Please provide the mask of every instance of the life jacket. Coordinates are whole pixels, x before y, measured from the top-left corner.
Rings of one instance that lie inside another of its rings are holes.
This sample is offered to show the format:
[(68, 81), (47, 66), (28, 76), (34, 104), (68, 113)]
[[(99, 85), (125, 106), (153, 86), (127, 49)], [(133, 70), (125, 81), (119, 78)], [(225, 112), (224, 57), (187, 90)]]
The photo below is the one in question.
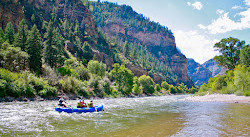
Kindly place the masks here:
[(77, 105), (77, 107), (83, 107), (83, 104), (80, 102), (78, 102)]

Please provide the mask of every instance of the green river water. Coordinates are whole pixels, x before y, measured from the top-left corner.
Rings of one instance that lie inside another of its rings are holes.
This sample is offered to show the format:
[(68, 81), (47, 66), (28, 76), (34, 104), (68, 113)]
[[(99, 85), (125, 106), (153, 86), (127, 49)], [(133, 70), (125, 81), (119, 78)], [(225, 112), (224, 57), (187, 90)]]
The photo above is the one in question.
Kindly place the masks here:
[[(135, 137), (133, 136), (145, 137), (184, 136), (210, 137), (223, 136), (250, 136), (250, 104), (232, 104), (216, 102), (186, 102), (182, 99), (188, 96), (184, 95), (177, 95), (175, 96), (148, 97), (140, 98), (130, 98), (104, 99), (94, 100), (95, 105), (104, 105), (105, 112), (83, 113), (75, 113), (71, 114), (65, 113), (59, 113), (54, 110), (55, 105), (59, 102), (55, 101), (33, 102), (10, 102), (0, 103), (0, 136), (49, 136), (53, 137), (57, 136), (66, 137), (113, 137), (128, 137), (126, 136)], [(69, 103), (75, 106), (77, 101), (75, 100), (70, 100)]]

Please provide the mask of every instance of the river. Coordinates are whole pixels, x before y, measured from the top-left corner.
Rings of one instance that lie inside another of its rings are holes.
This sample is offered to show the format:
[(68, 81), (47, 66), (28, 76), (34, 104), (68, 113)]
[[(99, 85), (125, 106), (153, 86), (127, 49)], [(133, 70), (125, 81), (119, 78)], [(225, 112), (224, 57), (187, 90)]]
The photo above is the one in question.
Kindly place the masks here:
[[(186, 102), (182, 100), (188, 95), (177, 95), (175, 96), (147, 97), (139, 98), (128, 98), (106, 99), (93, 100), (96, 105), (104, 105), (105, 112), (83, 113), (77, 113), (69, 114), (64, 112), (60, 113), (53, 110), (58, 101), (28, 102), (8, 102), (0, 103), (0, 136), (47, 136), (80, 137), (84, 136), (89, 137), (108, 137), (112, 136), (123, 137), (128, 136), (132, 137), (137, 136), (146, 137), (157, 136), (161, 137), (166, 136), (195, 136), (199, 137), (204, 136), (208, 137), (221, 136), (250, 136), (250, 109), (249, 104), (234, 104), (214, 102)], [(76, 105), (77, 100), (69, 100), (69, 104)]]

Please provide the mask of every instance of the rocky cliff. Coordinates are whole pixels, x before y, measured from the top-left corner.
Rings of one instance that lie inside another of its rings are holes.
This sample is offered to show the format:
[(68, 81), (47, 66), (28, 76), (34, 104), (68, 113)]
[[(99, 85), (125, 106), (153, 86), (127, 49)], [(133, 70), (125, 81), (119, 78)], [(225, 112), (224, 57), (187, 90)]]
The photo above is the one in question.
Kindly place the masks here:
[[(150, 21), (141, 15), (135, 12), (130, 6), (122, 5), (118, 5), (106, 2), (102, 3), (96, 3), (92, 4), (94, 7), (93, 15), (97, 18), (97, 23), (102, 29), (110, 37), (119, 37), (122, 41), (135, 42), (140, 44), (146, 46), (147, 50), (150, 52), (161, 61), (165, 63), (177, 77), (177, 84), (182, 82), (190, 86), (192, 85), (192, 82), (188, 75), (187, 70), (188, 72), (187, 65), (187, 59), (181, 52), (177, 51), (176, 46), (175, 39), (171, 31), (157, 23)], [(106, 19), (103, 23), (102, 19)], [(110, 7), (108, 8), (102, 8), (104, 7)]]
[(211, 59), (202, 64), (202, 66), (208, 69), (212, 72), (212, 77), (214, 77), (218, 75), (224, 75), (226, 72), (226, 68), (220, 66), (214, 61), (212, 60), (214, 59)]
[(226, 69), (224, 67), (218, 66), (218, 64), (211, 59), (202, 64), (202, 65), (196, 62), (192, 59), (188, 59), (188, 73), (191, 79), (192, 79), (196, 86), (200, 86), (204, 83), (207, 83), (209, 79), (218, 75), (224, 75), (226, 73)]
[(194, 82), (196, 86), (200, 86), (204, 83), (207, 83), (208, 81), (212, 76), (212, 72), (208, 69), (204, 67), (198, 63), (193, 60), (195, 59), (188, 59), (188, 73), (190, 77)]

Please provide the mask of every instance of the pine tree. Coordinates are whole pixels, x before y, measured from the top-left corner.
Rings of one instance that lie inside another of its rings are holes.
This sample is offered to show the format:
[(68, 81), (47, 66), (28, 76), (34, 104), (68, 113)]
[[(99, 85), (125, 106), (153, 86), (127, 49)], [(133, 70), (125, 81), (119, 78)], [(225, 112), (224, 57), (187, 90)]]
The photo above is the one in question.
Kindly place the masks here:
[(36, 19), (35, 21), (35, 16), (36, 15), (32, 14), (31, 19), (32, 24), (36, 24), (35, 23)]
[(123, 53), (125, 57), (128, 57), (129, 55), (129, 46), (127, 41), (125, 41), (123, 48)]
[(57, 29), (55, 30), (51, 21), (50, 21), (47, 28), (47, 31), (45, 35), (46, 41), (45, 40), (45, 45), (44, 54), (45, 62), (49, 64), (52, 68), (61, 66), (65, 60), (63, 54), (63, 41), (64, 41), (62, 37), (58, 31), (60, 31)]
[(57, 52), (56, 45), (54, 39), (54, 34), (55, 36), (54, 32), (55, 33), (52, 22), (50, 21), (48, 25), (46, 34), (45, 35), (46, 40), (45, 43), (45, 49), (44, 54), (45, 62), (49, 64), (52, 68), (56, 66), (56, 56)]
[(4, 34), (2, 28), (0, 26), (0, 44), (1, 46), (4, 41)]
[(27, 37), (28, 33), (28, 27), (24, 19), (19, 23), (19, 26), (17, 36), (15, 41), (15, 45), (21, 48), (22, 51), (25, 51), (27, 47), (26, 46)]
[(4, 35), (5, 42), (6, 40), (9, 44), (13, 44), (14, 40), (14, 30), (13, 26), (11, 22), (9, 22), (6, 27), (5, 30), (5, 34), (4, 32), (5, 36)]
[(87, 44), (89, 43), (85, 41), (83, 45), (83, 57), (87, 60), (91, 60), (93, 58), (92, 51), (89, 44)]
[(29, 55), (29, 64), (30, 70), (34, 72), (39, 75), (39, 73), (40, 75), (42, 71), (41, 67), (42, 69), (42, 46), (40, 38), (39, 31), (36, 26), (35, 24), (29, 32), (29, 34), (27, 40), (27, 52)]

